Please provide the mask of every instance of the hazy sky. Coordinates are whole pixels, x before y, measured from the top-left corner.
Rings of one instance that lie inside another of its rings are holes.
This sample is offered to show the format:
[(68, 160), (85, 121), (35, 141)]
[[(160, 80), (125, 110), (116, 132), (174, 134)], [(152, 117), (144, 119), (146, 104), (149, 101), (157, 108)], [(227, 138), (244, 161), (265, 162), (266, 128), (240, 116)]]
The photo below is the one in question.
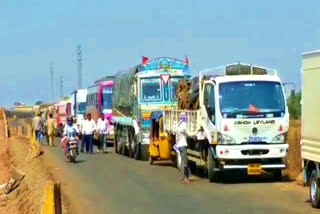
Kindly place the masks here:
[(1, 80), (0, 89), (1, 93), (0, 106), (11, 106), (14, 101), (21, 101), (32, 105), (38, 100), (48, 101), (50, 97), (49, 71), (50, 61), (54, 63), (56, 94), (59, 95), (58, 84), (58, 76), (63, 75), (64, 79), (64, 94), (68, 95), (77, 85), (77, 71), (76, 48), (77, 44), (82, 44), (83, 60), (83, 71), (84, 87), (92, 84), (97, 78), (115, 73), (119, 69), (127, 68), (140, 63), (143, 55), (148, 57), (169, 56), (183, 59), (188, 54), (191, 69), (195, 72), (201, 69), (223, 65), (238, 61), (257, 64), (278, 69), (282, 80), (296, 82), (300, 88), (301, 52), (320, 48), (320, 0), (301, 1), (289, 0), (247, 1), (243, 0), (225, 1), (203, 0), (187, 1), (162, 0), (158, 1), (120, 0), (114, 1), (90, 0), (58, 0), (52, 1), (38, 0), (0, 0), (0, 66)]

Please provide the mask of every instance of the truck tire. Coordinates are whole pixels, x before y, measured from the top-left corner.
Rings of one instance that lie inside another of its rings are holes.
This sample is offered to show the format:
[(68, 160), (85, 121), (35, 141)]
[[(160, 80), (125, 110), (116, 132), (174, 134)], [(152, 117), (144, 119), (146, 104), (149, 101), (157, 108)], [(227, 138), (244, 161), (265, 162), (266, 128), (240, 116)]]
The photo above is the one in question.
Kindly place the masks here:
[(134, 158), (134, 135), (132, 131), (130, 131), (129, 134), (129, 146), (128, 151), (129, 149), (128, 153), (129, 151), (129, 156), (130, 158)]
[(152, 165), (154, 164), (154, 160), (149, 154), (149, 164)]
[(141, 144), (139, 143), (135, 143), (134, 149), (135, 147), (134, 156), (135, 161), (136, 160), (140, 160), (141, 152)]
[(311, 174), (310, 179), (310, 198), (312, 206), (312, 207), (317, 208), (319, 208), (320, 206), (320, 191), (319, 182), (317, 177), (317, 173), (315, 169), (314, 169)]
[(115, 153), (116, 153), (120, 152), (118, 150), (118, 136), (117, 131), (115, 131), (114, 142), (114, 149)]
[(282, 170), (280, 169), (275, 169), (273, 172), (273, 179), (276, 181), (281, 181), (282, 179)]
[(141, 149), (141, 160), (144, 161), (148, 161), (149, 159), (149, 145), (147, 144), (141, 144), (140, 151)]
[(208, 176), (209, 182), (215, 182), (219, 181), (221, 172), (217, 171), (215, 171), (215, 168), (217, 168), (217, 164), (213, 157), (213, 156), (209, 150), (208, 155)]

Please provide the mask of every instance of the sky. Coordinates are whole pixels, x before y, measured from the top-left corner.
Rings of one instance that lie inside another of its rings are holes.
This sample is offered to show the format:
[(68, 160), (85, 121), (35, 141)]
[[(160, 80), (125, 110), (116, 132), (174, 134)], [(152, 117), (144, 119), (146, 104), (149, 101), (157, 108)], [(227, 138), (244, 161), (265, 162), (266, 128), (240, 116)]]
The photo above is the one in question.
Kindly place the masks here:
[(56, 99), (59, 94), (59, 76), (63, 75), (64, 85), (63, 92), (66, 97), (77, 87), (77, 45), (82, 44), (82, 59), (83, 85), (87, 87), (100, 77), (114, 74), (118, 71), (139, 64), (142, 56), (152, 57), (167, 56), (182, 59), (187, 55), (193, 73), (196, 74), (199, 70), (233, 63), (238, 61), (277, 69), (282, 82), (294, 82), (297, 89), (300, 89), (301, 52), (320, 49), (320, 0), (303, 1), (297, 0), (274, 0), (262, 1), (246, 0), (238, 1), (194, 0), (175, 0), (150, 1), (144, 0), (111, 1), (93, 0), (57, 0), (53, 1), (35, 0), (0, 0), (0, 106), (11, 107), (15, 101), (33, 105), (37, 100), (50, 101), (50, 62), (54, 65), (54, 82)]

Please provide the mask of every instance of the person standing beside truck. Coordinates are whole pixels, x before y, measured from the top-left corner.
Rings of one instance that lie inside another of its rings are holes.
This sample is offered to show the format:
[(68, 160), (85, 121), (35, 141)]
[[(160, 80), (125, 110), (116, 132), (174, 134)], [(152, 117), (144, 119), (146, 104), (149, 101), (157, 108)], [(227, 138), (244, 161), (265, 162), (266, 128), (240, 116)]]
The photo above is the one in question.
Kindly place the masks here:
[(93, 136), (94, 132), (96, 129), (96, 124), (91, 118), (91, 113), (87, 114), (87, 117), (83, 125), (84, 141), (86, 145), (86, 152), (92, 154), (93, 152)]
[(191, 175), (191, 171), (188, 165), (188, 161), (187, 146), (188, 148), (187, 140), (187, 136), (188, 136), (186, 128), (187, 128), (187, 124), (186, 119), (187, 121), (187, 117), (186, 113), (182, 112), (180, 115), (180, 119), (179, 121), (178, 128), (176, 136), (176, 145), (180, 153), (181, 159), (181, 169), (183, 176), (183, 180), (182, 180), (185, 184), (196, 179)]
[[(99, 120), (98, 118), (97, 127), (97, 131), (99, 134), (100, 146), (99, 144), (98, 153), (99, 151), (103, 153), (105, 152), (105, 148), (107, 148), (106, 140), (106, 136), (108, 131), (108, 121), (105, 119), (104, 114), (101, 114)], [(105, 145), (106, 147), (104, 147)]]

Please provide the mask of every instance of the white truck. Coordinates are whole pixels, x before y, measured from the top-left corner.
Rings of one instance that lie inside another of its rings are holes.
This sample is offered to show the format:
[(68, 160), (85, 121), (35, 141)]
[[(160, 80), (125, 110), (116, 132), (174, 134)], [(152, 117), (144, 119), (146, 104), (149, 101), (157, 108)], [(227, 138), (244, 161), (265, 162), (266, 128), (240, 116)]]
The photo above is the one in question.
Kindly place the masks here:
[(302, 54), (302, 97), (301, 102), (302, 106), (301, 143), (301, 150), (303, 162), (303, 178), (306, 183), (310, 185), (310, 198), (312, 206), (318, 208), (320, 207), (320, 189), (319, 185), (320, 173), (320, 133), (319, 135), (320, 126), (318, 114), (320, 107), (320, 83), (320, 50), (312, 52)]
[(87, 93), (87, 89), (80, 89), (76, 90), (72, 93), (70, 98), (71, 102), (71, 115), (76, 117), (77, 123), (79, 126), (81, 122), (82, 121), (84, 120), (84, 118), (86, 110), (86, 103)]
[(281, 179), (281, 170), (286, 167), (283, 161), (288, 152), (288, 145), (286, 142), (289, 123), (289, 115), (282, 84), (275, 70), (265, 68), (261, 67), (238, 63), (206, 70), (199, 73), (199, 108), (196, 110), (165, 110), (164, 117), (165, 130), (170, 134), (175, 135), (178, 126), (179, 116), (182, 111), (186, 112), (187, 116), (187, 132), (189, 133), (188, 146), (188, 160), (203, 167), (207, 171), (210, 182), (219, 181), (222, 177), (224, 171), (229, 170), (246, 170), (248, 175), (259, 175), (264, 172), (272, 171), (275, 179)]

